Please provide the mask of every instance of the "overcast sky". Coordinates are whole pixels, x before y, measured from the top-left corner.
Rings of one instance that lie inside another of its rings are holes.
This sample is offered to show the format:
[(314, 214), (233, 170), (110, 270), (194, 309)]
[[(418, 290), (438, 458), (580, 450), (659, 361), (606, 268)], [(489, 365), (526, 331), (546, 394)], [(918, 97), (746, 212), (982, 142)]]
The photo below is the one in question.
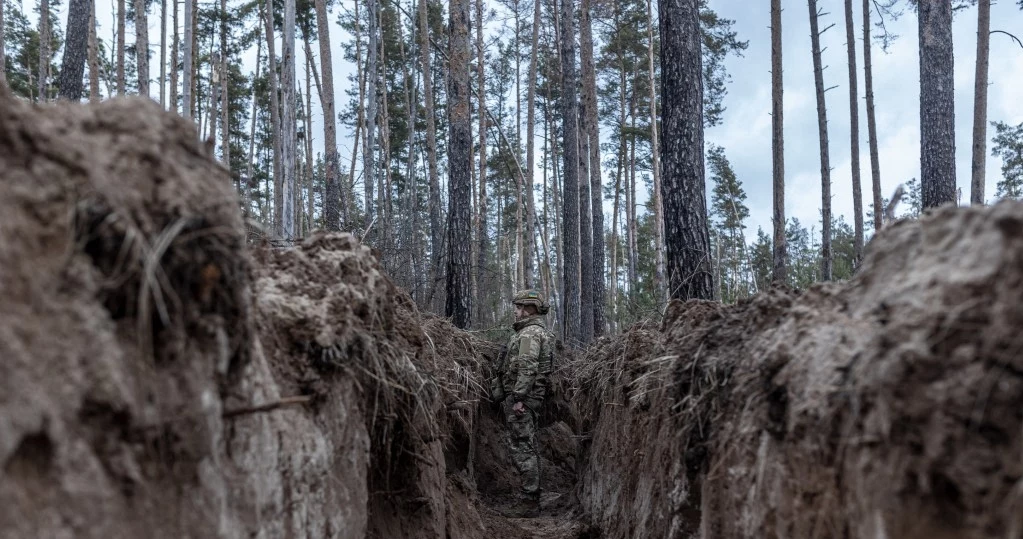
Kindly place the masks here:
[[(722, 16), (734, 20), (739, 37), (750, 42), (743, 57), (730, 57), (726, 64), (731, 75), (723, 124), (706, 132), (706, 142), (722, 145), (749, 197), (747, 203), (750, 208), (749, 237), (753, 239), (757, 227), (771, 230), (772, 201), (770, 52), (769, 1), (709, 0), (710, 6)], [(785, 134), (786, 214), (809, 226), (818, 224), (821, 196), (816, 108), (809, 33), (809, 12), (805, 1), (786, 1), (783, 14)], [(907, 10), (898, 21), (886, 20), (888, 30), (900, 36), (885, 54), (876, 44), (872, 50), (877, 127), (879, 141), (882, 194), (889, 197), (897, 185), (919, 175), (919, 97), (917, 19), (914, 12)], [(844, 3), (840, 0), (821, 0), (818, 5), (829, 14), (822, 16), (821, 27), (836, 24), (822, 36), (825, 87), (837, 86), (827, 94), (834, 213), (852, 221), (847, 54), (844, 26)], [(957, 184), (962, 188), (964, 203), (969, 201), (973, 98), (976, 45), (976, 8), (960, 11), (954, 20), (956, 141)], [(1023, 96), (1018, 87), (1023, 78), (1023, 49), (1004, 34), (992, 34), (988, 121), (1023, 122)], [(864, 212), (872, 200), (865, 111), (862, 54), (861, 1), (854, 1), (860, 120), (860, 153)], [(333, 23), (332, 36), (336, 100), (340, 111), (354, 66), (343, 59), (338, 46), (350, 37)], [(1023, 14), (1013, 1), (1003, 0), (992, 5), (992, 29), (1023, 35)], [(1000, 159), (990, 157), (990, 127), (986, 192), (990, 201), (1000, 174)], [(339, 125), (338, 140), (341, 156), (351, 156), (352, 132)], [(99, 5), (100, 36), (110, 36), (112, 17), (107, 5)], [(150, 20), (153, 55), (158, 59), (158, 8), (154, 6)], [(317, 125), (313, 130), (315, 151), (322, 151), (322, 128)], [(318, 100), (314, 99), (315, 123), (323, 120)], [(254, 48), (246, 54), (250, 70), (256, 53)], [(304, 58), (300, 46), (296, 62), (304, 67)], [(341, 0), (347, 10), (353, 7), (352, 0)], [(335, 21), (339, 8), (335, 7), (331, 20)], [(67, 4), (61, 7), (63, 22)], [(300, 68), (298, 80), (305, 80)], [(31, 0), (22, 0), (27, 9)]]

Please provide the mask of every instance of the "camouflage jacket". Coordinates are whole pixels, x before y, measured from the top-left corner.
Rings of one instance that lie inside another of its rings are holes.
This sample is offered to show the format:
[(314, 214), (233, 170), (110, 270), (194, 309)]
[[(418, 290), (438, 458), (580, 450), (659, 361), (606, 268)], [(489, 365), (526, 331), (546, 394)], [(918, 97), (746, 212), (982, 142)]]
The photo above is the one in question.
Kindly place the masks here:
[(508, 340), (507, 351), (499, 361), (494, 382), (496, 390), (503, 393), (513, 401), (542, 401), (546, 395), (548, 382), (553, 369), (554, 351), (554, 336), (545, 328), (543, 316), (532, 316), (516, 322), (513, 326), (517, 333)]

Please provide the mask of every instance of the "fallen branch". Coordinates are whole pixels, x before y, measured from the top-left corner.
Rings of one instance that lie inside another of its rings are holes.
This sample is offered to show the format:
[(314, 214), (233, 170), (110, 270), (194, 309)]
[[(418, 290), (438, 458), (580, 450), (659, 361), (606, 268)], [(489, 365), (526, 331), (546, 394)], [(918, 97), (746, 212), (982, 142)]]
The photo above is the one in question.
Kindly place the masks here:
[(287, 397), (271, 402), (260, 405), (226, 410), (222, 414), (223, 419), (245, 415), (270, 411), (287, 406), (297, 404), (306, 404), (312, 401), (312, 396), (303, 395), (297, 396)]

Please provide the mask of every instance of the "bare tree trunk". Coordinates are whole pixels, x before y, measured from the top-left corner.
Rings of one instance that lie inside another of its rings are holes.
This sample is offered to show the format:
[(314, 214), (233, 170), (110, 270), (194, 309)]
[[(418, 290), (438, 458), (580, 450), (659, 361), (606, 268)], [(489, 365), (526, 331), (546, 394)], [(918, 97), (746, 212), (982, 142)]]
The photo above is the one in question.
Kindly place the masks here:
[(579, 251), (580, 237), (579, 214), (579, 162), (577, 89), (575, 55), (574, 0), (562, 0), (560, 23), (561, 27), (560, 53), (562, 70), (561, 114), (563, 122), (564, 168), (563, 179), (563, 201), (564, 273), (565, 339), (568, 346), (577, 347), (581, 341), (580, 298), (580, 270)]
[(81, 99), (83, 91), (85, 63), (88, 55), (89, 43), (91, 11), (92, 0), (70, 0), (62, 63), (58, 87), (58, 94), (61, 99), (77, 102)]
[[(592, 248), (593, 236), (591, 210), (589, 160), (590, 156), (588, 132), (589, 109), (596, 103), (588, 103), (584, 92), (579, 109), (577, 138), (579, 157), (579, 168), (578, 172), (579, 184), (579, 226), (580, 282), (580, 339), (582, 344), (588, 344), (593, 338), (593, 252)], [(585, 41), (587, 31), (592, 42), (592, 29), (586, 27), (590, 25), (587, 0), (583, 0), (580, 4), (581, 11), (580, 24), (580, 42)], [(585, 47), (581, 44), (580, 49), (581, 79), (586, 78), (588, 68)], [(590, 62), (592, 65), (592, 51), (590, 51)]]
[(535, 110), (539, 36), (541, 8), (541, 0), (534, 0), (529, 71), (527, 75), (527, 95), (526, 172), (526, 206), (527, 214), (525, 226), (525, 250), (526, 264), (524, 268), (528, 286), (534, 286), (531, 281), (535, 275), (533, 264), (533, 255), (536, 250), (536, 232), (534, 228), (536, 221), (536, 209), (534, 196), (535, 176), (535, 150)]
[(5, 29), (4, 10), (4, 1), (0, 0), (0, 85), (7, 85), (6, 72), (6, 54), (4, 42), (5, 38), (5, 34), (4, 27)]
[(822, 242), (821, 265), (821, 280), (829, 282), (832, 278), (831, 221), (831, 189), (829, 147), (828, 139), (825, 94), (819, 37), (820, 37), (817, 4), (816, 0), (808, 0), (810, 23), (818, 122), (820, 153), (820, 166), (822, 190)]
[(582, 0), (580, 41), (582, 70), (582, 91), (585, 113), (585, 130), (579, 134), (588, 141), (589, 178), (581, 178), (582, 183), (589, 181), (590, 200), (581, 202), (589, 205), (591, 218), (588, 227), (592, 241), (591, 254), (592, 280), (591, 292), (592, 298), (592, 326), (593, 335), (598, 337), (605, 332), (604, 245), (602, 194), (598, 108), (596, 86), (590, 0)]
[(984, 204), (985, 199), (986, 149), (988, 83), (991, 0), (978, 0), (978, 23), (974, 110), (974, 118), (972, 152), (971, 204)]
[(471, 166), (469, 156), (472, 144), (471, 137), (470, 94), (468, 69), (471, 56), (469, 42), (469, 0), (451, 0), (449, 30), (449, 69), (450, 73), (448, 114), (450, 127), (449, 148), (449, 206), (447, 250), (448, 254), (445, 315), (452, 318), (452, 322), (459, 328), (468, 328), (471, 322), (472, 307), (471, 298), (471, 191)]
[(48, 93), (47, 89), (49, 78), (51, 34), (50, 27), (50, 13), (48, 0), (40, 0), (39, 37), (39, 50), (38, 79), (37, 77), (39, 101), (44, 102), (48, 100)]
[(149, 53), (148, 20), (147, 14), (148, 4), (148, 0), (135, 0), (136, 55), (138, 87), (138, 92), (140, 96), (150, 97), (149, 88)]
[(863, 257), (864, 239), (864, 231), (860, 166), (858, 98), (855, 38), (852, 5), (852, 0), (845, 0), (845, 14), (849, 79), (851, 166), (854, 212), (854, 248), (855, 256), (854, 265), (858, 266)]
[(420, 36), (420, 57), (424, 91), (426, 126), (426, 142), (428, 169), (429, 200), (428, 207), (430, 224), (431, 252), (429, 275), (431, 283), (435, 283), (438, 277), (443, 239), (443, 225), (441, 221), (441, 205), (440, 188), (437, 161), (437, 152), (436, 129), (432, 71), (430, 56), (430, 41), (427, 0), (418, 0), (418, 11)]
[(125, 0), (117, 0), (116, 25), (117, 38), (116, 67), (116, 83), (117, 95), (125, 95), (125, 31), (126, 9)]
[(183, 9), (184, 13), (182, 47), (183, 48), (182, 55), (182, 115), (186, 118), (192, 118), (193, 114), (192, 102), (193, 98), (193, 20), (193, 5), (196, 0), (184, 0), (184, 4)]
[(626, 197), (627, 206), (626, 211), (629, 266), (629, 291), (631, 296), (638, 282), (638, 241), (637, 218), (636, 175), (637, 168), (636, 151), (636, 90), (634, 77), (632, 87), (632, 95), (630, 101), (631, 134), (630, 138), (629, 175)]
[[(208, 135), (204, 138), (212, 142), (211, 146), (215, 146), (217, 134), (217, 128), (220, 81), (220, 66), (219, 53), (214, 52), (210, 54), (209, 101), (209, 106), (206, 116), (209, 126)], [(211, 48), (213, 41), (211, 38)], [(215, 150), (215, 147), (210, 148)]]
[[(283, 196), (283, 177), (281, 161), (281, 132), (280, 109), (277, 80), (277, 61), (275, 53), (274, 21), (272, 0), (266, 0), (264, 10), (265, 37), (267, 42), (268, 75), (270, 90), (270, 110), (273, 153), (274, 203), (274, 231), (281, 230), (284, 201)], [(185, 0), (190, 2), (194, 0)]]
[[(249, 147), (246, 156), (246, 173), (241, 182), (242, 201), (244, 210), (243, 214), (246, 218), (249, 213), (251, 203), (249, 193), (249, 184), (253, 179), (254, 174), (253, 167), (255, 159), (254, 151), (256, 126), (257, 122), (257, 106), (256, 85), (252, 85), (252, 107), (251, 109)], [(257, 47), (257, 52), (255, 70), (252, 80), (259, 80), (262, 49), (262, 40), (256, 39)]]
[(188, 67), (192, 73), (190, 84), (190, 100), (189, 105), (192, 117), (199, 115), (201, 120), (201, 112), (197, 109), (202, 107), (198, 100), (198, 87), (199, 81), (198, 74), (200, 67), (197, 51), (199, 50), (198, 35), (198, 0), (191, 0), (191, 16), (190, 29), (191, 35), (190, 39), (192, 54), (191, 62)]
[[(354, 18), (356, 53), (355, 61), (357, 73), (358, 91), (358, 99), (356, 127), (353, 144), (352, 155), (347, 183), (345, 187), (345, 201), (354, 203), (355, 168), (358, 156), (360, 141), (365, 120), (365, 87), (366, 79), (362, 63), (361, 30), (361, 23), (359, 11), (359, 1), (355, 2)], [(344, 223), (349, 224), (348, 213), (350, 207), (346, 204), (341, 210)]]
[(653, 186), (652, 199), (655, 239), (655, 271), (654, 282), (657, 302), (667, 301), (667, 291), (665, 285), (665, 263), (663, 247), (664, 243), (664, 225), (662, 201), (660, 194), (661, 190), (661, 175), (660, 148), (658, 137), (656, 86), (654, 57), (654, 51), (652, 1), (647, 0), (648, 20), (648, 81), (650, 93), (650, 112)]
[(159, 91), (161, 107), (167, 108), (166, 96), (166, 31), (166, 14), (167, 0), (161, 0), (161, 9), (160, 22), (161, 26), (160, 35), (160, 77), (159, 81), (160, 89)]
[[(305, 196), (306, 210), (304, 220), (306, 224), (305, 232), (311, 231), (313, 227), (315, 198), (313, 185), (314, 165), (312, 125), (312, 113), (311, 96), (312, 92), (313, 60), (309, 36), (304, 34), (305, 55), (306, 91), (304, 107), (304, 138), (305, 146), (304, 150), (305, 156)], [(321, 103), (323, 103), (322, 87), (319, 92)], [(295, 213), (303, 213), (300, 206)]]
[(879, 231), (882, 227), (883, 205), (881, 191), (878, 145), (877, 139), (872, 74), (871, 49), (871, 27), (870, 16), (871, 0), (863, 0), (862, 13), (863, 18), (864, 62), (864, 78), (866, 98), (866, 104), (869, 150), (871, 163), (874, 227), (875, 231)]
[(784, 165), (783, 81), (781, 0), (771, 0), (772, 78), (772, 151), (773, 173), (773, 262), (772, 281), (782, 283), (787, 282), (787, 255), (785, 227), (784, 192), (785, 188)]
[(335, 112), (330, 29), (325, 0), (315, 0), (323, 89), (321, 99), (324, 117), (325, 171), (325, 190), (323, 200), (323, 215), (325, 229), (335, 231), (340, 230), (340, 208), (343, 204), (338, 181), (338, 168), (339, 160), (336, 137), (336, 122), (337, 116)]
[(178, 70), (177, 65), (179, 57), (179, 36), (178, 32), (179, 22), (178, 11), (179, 13), (178, 0), (170, 0), (172, 4), (172, 25), (171, 48), (169, 83), (169, 109), (178, 113)]
[[(479, 183), (477, 209), (477, 218), (476, 279), (478, 292), (486, 289), (485, 281), (486, 277), (487, 251), (489, 242), (487, 222), (487, 193), (486, 189), (487, 169), (487, 136), (486, 132), (487, 122), (486, 110), (485, 73), (484, 65), (485, 57), (483, 27), (484, 6), (482, 0), (476, 0), (476, 32), (477, 85), (481, 90), (478, 95), (479, 133), (479, 141), (478, 145), (479, 157), (477, 179)], [(482, 297), (477, 297), (477, 305), (482, 305)]]
[(295, 75), (296, 71), (295, 58), (295, 0), (284, 0), (284, 19), (283, 23), (281, 77), (282, 121), (281, 129), (282, 135), (281, 151), (283, 211), (279, 233), (282, 238), (291, 239), (296, 238), (295, 221), (296, 161), (296, 118)]
[(221, 112), (222, 154), (223, 162), (230, 172), (231, 166), (230, 135), (230, 110), (229, 81), (230, 77), (229, 64), (230, 51), (228, 47), (228, 21), (227, 0), (220, 0), (220, 67), (221, 85), (220, 90)]
[(673, 134), (661, 140), (664, 176), (661, 187), (664, 204), (664, 220), (667, 276), (671, 298), (684, 300), (712, 298), (714, 292), (713, 277), (711, 272), (704, 175), (702, 48), (698, 0), (681, 0), (676, 2), (660, 2), (659, 7), (659, 22), (661, 41), (662, 99), (664, 132)]
[(954, 118), (954, 65), (952, 31), (952, 13), (951, 0), (927, 0), (919, 3), (918, 12), (919, 28), (921, 147), (921, 185), (922, 207), (925, 209), (956, 202)]
[(379, 46), (378, 9), (377, 0), (367, 0), (369, 26), (368, 30), (369, 42), (367, 69), (367, 115), (366, 119), (367, 127), (366, 139), (367, 147), (364, 156), (365, 225), (368, 230), (373, 220), (373, 194), (376, 177), (375, 163), (376, 143), (377, 87), (378, 78), (377, 57)]
[(90, 80), (89, 100), (94, 103), (100, 100), (98, 47), (95, 24), (95, 0), (89, 1), (90, 7), (89, 31), (88, 38), (89, 42), (88, 47), (89, 78)]

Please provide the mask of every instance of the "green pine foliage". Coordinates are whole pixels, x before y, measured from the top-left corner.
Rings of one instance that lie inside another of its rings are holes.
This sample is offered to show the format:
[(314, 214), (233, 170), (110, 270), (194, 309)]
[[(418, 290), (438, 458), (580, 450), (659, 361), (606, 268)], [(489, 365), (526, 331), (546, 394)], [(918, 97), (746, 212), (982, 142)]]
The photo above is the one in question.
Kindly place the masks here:
[(1002, 179), (997, 182), (995, 197), (999, 199), (1018, 199), (1023, 198), (1023, 123), (1015, 126), (1001, 122), (993, 122), (996, 133), (992, 140), (992, 155), (1002, 158)]

